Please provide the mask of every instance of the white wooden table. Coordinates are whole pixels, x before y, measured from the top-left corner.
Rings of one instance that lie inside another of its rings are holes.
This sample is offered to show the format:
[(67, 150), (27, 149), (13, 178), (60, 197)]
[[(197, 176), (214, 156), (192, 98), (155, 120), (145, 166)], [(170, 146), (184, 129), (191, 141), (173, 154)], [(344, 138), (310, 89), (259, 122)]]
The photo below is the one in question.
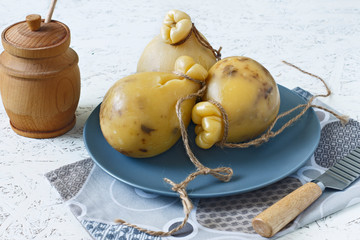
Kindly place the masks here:
[[(0, 239), (90, 239), (90, 237), (78, 222), (45, 178), (44, 173), (59, 167), (88, 157), (82, 138), (82, 129), (87, 118), (96, 105), (100, 103), (107, 89), (118, 79), (135, 72), (137, 61), (144, 47), (159, 31), (163, 17), (169, 9), (183, 10), (191, 16), (197, 27), (208, 39), (216, 49), (221, 44), (223, 56), (244, 55), (255, 59), (267, 67), (278, 83), (290, 88), (299, 86), (313, 93), (324, 93), (321, 83), (283, 64), (280, 60), (286, 60), (326, 79), (334, 94), (324, 101), (336, 109), (356, 120), (360, 120), (360, 2), (356, 0), (338, 1), (298, 1), (266, 0), (256, 1), (247, 0), (167, 1), (163, 0), (147, 1), (136, 0), (128, 1), (104, 0), (59, 0), (52, 18), (63, 22), (70, 27), (72, 36), (71, 47), (79, 54), (82, 86), (80, 102), (77, 111), (77, 122), (75, 128), (66, 134), (57, 138), (40, 140), (24, 138), (15, 134), (11, 129), (3, 105), (0, 106)], [(360, 239), (360, 206), (359, 204), (317, 221), (282, 238), (291, 240), (310, 239)], [(45, 17), (50, 1), (10, 0), (0, 0), (0, 29), (22, 20), (29, 14), (38, 13)]]

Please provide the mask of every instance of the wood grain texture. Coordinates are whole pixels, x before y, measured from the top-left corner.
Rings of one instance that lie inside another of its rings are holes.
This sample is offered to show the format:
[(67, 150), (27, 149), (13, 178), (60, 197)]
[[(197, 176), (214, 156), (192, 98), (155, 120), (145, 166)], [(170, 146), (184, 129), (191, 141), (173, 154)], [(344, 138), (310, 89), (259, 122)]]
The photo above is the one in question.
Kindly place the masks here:
[(70, 43), (70, 31), (68, 27), (64, 24), (60, 22), (56, 21), (52, 21), (49, 23), (44, 23), (42, 19), (40, 27), (38, 31), (32, 31), (29, 27), (26, 21), (19, 22), (12, 25), (7, 28), (3, 31), (1, 36), (3, 45), (5, 50), (11, 54), (19, 57), (32, 58), (36, 58), (53, 57), (63, 53), (69, 47)]
[(277, 202), (273, 205), (268, 208), (257, 216), (252, 220), (253, 227), (257, 233), (264, 237), (272, 237), (309, 206), (322, 194), (321, 188), (316, 184), (312, 182), (309, 182), (291, 193)]
[(6, 111), (10, 119), (10, 125), (15, 132), (23, 136), (35, 138), (46, 138), (59, 136), (68, 131), (75, 125), (75, 111), (77, 107), (80, 95), (80, 72), (78, 66), (78, 56), (75, 51), (67, 47), (70, 39), (68, 29), (58, 22), (52, 22), (48, 24), (42, 24), (41, 28), (37, 31), (31, 31), (25, 23), (21, 22), (13, 25), (5, 30), (2, 35), (2, 39), (5, 50), (0, 56), (0, 64), (1, 94), (3, 103)]
[(41, 16), (37, 14), (31, 14), (26, 17), (26, 21), (31, 31), (36, 31), (40, 29), (41, 23)]

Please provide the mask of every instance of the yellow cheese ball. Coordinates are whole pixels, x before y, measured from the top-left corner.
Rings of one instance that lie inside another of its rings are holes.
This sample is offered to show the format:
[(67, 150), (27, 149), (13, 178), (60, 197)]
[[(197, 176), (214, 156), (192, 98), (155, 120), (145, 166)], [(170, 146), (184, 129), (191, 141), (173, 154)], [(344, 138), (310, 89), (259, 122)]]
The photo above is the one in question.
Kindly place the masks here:
[(215, 105), (205, 101), (211, 99), (216, 101), (222, 105), (228, 116), (229, 124), (227, 142), (241, 142), (249, 140), (257, 136), (267, 129), (277, 116), (280, 105), (280, 98), (278, 88), (273, 78), (267, 69), (254, 60), (246, 57), (236, 57), (231, 57), (225, 58), (215, 64), (209, 71), (207, 82), (208, 88), (202, 102), (195, 105), (192, 112), (192, 120), (197, 125), (195, 130), (197, 135), (196, 142), (198, 146), (206, 149), (222, 139), (223, 135), (224, 126), (221, 113)]
[[(146, 72), (131, 75), (123, 78), (116, 82), (108, 91), (105, 96), (100, 109), (100, 127), (105, 138), (110, 145), (121, 153), (128, 156), (140, 158), (155, 156), (167, 150), (174, 145), (181, 135), (179, 123), (175, 109), (176, 104), (179, 99), (197, 91), (200, 87), (200, 84), (180, 77), (174, 74), (159, 72)], [(204, 81), (208, 73), (201, 65), (195, 63), (193, 59), (189, 57), (179, 57), (175, 64), (175, 70), (184, 73), (193, 78)], [(193, 98), (193, 100), (184, 101), (181, 107), (183, 114), (183, 120), (186, 126), (189, 124), (191, 117), (191, 110), (195, 103)]]

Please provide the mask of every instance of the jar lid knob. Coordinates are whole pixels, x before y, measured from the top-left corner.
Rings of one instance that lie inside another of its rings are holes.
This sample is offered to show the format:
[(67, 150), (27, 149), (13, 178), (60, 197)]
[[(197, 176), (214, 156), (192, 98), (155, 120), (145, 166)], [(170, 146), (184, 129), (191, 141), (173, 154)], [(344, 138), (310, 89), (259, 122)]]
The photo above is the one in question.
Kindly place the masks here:
[(36, 31), (40, 29), (41, 23), (41, 16), (37, 14), (32, 14), (27, 16), (26, 17), (26, 21), (31, 31)]

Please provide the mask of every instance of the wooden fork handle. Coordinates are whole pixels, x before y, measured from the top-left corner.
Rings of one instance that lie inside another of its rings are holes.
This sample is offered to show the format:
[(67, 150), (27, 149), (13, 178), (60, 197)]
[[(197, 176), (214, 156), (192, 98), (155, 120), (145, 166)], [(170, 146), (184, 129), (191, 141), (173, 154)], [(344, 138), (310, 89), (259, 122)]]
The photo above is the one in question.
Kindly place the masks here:
[(294, 191), (271, 206), (258, 215), (252, 220), (252, 224), (255, 231), (259, 234), (264, 237), (271, 237), (279, 231), (303, 211), (315, 201), (322, 193), (322, 189), (315, 183), (309, 182)]

